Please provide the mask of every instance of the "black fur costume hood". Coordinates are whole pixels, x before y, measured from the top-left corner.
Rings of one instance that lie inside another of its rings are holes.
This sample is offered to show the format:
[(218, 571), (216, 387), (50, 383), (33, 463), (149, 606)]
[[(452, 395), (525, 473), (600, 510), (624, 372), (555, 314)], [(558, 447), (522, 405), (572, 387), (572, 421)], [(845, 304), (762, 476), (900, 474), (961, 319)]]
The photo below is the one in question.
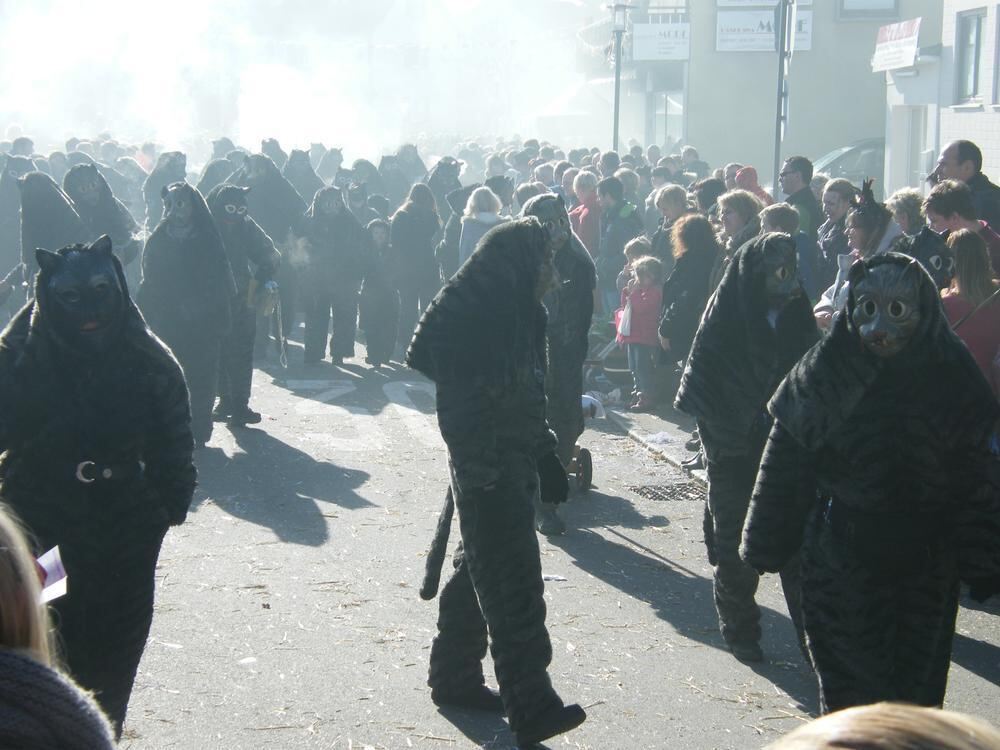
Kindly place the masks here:
[(21, 177), (18, 183), (21, 191), (21, 236), (22, 260), (30, 276), (37, 268), (34, 252), (38, 247), (52, 251), (85, 240), (86, 231), (79, 215), (68, 198), (51, 177), (41, 172), (31, 172)]
[[(115, 197), (105, 177), (94, 164), (80, 164), (69, 169), (63, 180), (63, 190), (70, 199), (91, 235), (87, 240), (93, 240), (103, 235), (109, 235), (117, 247), (123, 245), (132, 239), (133, 232), (137, 230), (137, 225), (122, 202)], [(78, 198), (78, 185), (86, 178), (94, 179), (98, 187), (99, 199), (95, 206), (89, 206)]]
[(769, 323), (763, 250), (766, 242), (785, 236), (772, 234), (756, 238), (739, 249), (728, 266), (718, 288), (710, 299), (693, 342), (690, 356), (682, 378), (675, 402), (676, 408), (698, 419), (724, 426), (734, 434), (747, 435), (783, 376), (819, 336), (809, 299), (800, 287), (798, 295), (787, 302), (778, 317), (773, 331)]
[(486, 234), (473, 254), (437, 295), (422, 316), (407, 353), (406, 364), (438, 383), (459, 379), (504, 387), (520, 383), (527, 378), (535, 378), (538, 367), (544, 367), (546, 313), (536, 294), (543, 262), (547, 262), (548, 236), (537, 219), (531, 217), (499, 225)]
[[(826, 444), (829, 437), (854, 417), (855, 412), (881, 373), (904, 380), (916, 378), (932, 383), (935, 390), (951, 394), (949, 399), (929, 400), (925, 407), (939, 411), (936, 417), (942, 436), (955, 432), (979, 431), (985, 434), (1000, 415), (1000, 409), (969, 350), (952, 331), (944, 314), (936, 284), (916, 260), (896, 252), (856, 262), (849, 273), (850, 291), (844, 313), (837, 316), (831, 333), (814, 346), (791, 370), (769, 404), (769, 412), (799, 444), (809, 450), (817, 450)], [(873, 269), (881, 265), (910, 266), (918, 270), (921, 320), (908, 346), (894, 357), (882, 359), (866, 350), (851, 319), (856, 303), (854, 289), (865, 269)]]

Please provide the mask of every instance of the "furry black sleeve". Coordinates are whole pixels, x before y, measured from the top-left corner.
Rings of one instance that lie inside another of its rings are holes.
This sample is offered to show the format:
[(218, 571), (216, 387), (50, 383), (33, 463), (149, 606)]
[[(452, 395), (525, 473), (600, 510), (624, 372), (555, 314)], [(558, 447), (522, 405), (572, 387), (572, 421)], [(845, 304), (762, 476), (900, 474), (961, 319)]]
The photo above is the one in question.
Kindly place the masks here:
[(799, 444), (776, 422), (772, 428), (763, 455), (744, 528), (740, 555), (749, 565), (762, 572), (778, 572), (799, 549), (806, 521), (816, 503), (815, 456)]

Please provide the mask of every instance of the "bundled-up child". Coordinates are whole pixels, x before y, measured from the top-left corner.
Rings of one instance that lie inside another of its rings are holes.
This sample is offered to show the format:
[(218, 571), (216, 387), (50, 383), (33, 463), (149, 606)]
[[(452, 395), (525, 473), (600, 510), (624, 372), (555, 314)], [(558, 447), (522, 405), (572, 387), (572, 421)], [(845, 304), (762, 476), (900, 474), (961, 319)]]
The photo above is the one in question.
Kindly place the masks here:
[(632, 271), (633, 264), (639, 259), (643, 257), (652, 256), (652, 247), (650, 242), (645, 236), (640, 236), (629, 241), (624, 248), (625, 264), (616, 281), (617, 291), (622, 292), (633, 278)]
[(621, 299), (622, 305), (618, 319), (618, 343), (627, 346), (628, 363), (634, 379), (633, 399), (629, 408), (633, 411), (648, 411), (655, 406), (655, 362), (658, 355), (658, 330), (662, 301), (662, 263), (654, 257), (644, 256), (631, 263), (632, 278), (622, 290)]
[(389, 361), (394, 350), (399, 314), (399, 298), (394, 282), (390, 241), (390, 226), (384, 219), (374, 219), (366, 226), (371, 239), (365, 265), (365, 274), (360, 296), (360, 326), (365, 332), (367, 352), (366, 362), (378, 368)]

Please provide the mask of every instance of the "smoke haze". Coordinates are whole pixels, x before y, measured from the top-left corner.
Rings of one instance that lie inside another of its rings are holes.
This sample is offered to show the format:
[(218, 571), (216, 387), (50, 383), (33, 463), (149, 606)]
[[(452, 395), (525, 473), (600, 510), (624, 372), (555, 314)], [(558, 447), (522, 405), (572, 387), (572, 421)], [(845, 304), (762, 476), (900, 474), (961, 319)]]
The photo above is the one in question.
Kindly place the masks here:
[(277, 136), (287, 150), (317, 141), (344, 148), (346, 159), (377, 156), (422, 133), (472, 138), (535, 134), (537, 115), (580, 81), (574, 62), (574, 33), (587, 21), (605, 12), (598, 3), (575, 0), (383, 0), (308, 2), (301, 0), (176, 0), (168, 4), (122, 0), (4, 0), (0, 5), (1, 126), (16, 124), (41, 147), (60, 145), (68, 136), (91, 137), (104, 130), (123, 141), (155, 140), (166, 148), (179, 148), (203, 159), (209, 138), (228, 134), (241, 145), (257, 148), (262, 137)]

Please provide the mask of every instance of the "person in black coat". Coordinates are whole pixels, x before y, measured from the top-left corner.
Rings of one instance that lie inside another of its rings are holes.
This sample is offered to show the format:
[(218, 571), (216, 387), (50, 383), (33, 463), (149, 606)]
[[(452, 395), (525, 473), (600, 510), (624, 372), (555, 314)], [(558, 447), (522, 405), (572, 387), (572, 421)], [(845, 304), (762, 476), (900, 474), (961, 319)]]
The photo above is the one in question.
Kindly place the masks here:
[(397, 288), (400, 296), (400, 315), (397, 348), (398, 359), (402, 359), (402, 353), (411, 338), (420, 313), (425, 309), (440, 287), (440, 279), (434, 255), (434, 241), (440, 229), (441, 225), (434, 197), (427, 185), (419, 183), (411, 188), (407, 200), (393, 215), (390, 226)]
[(714, 230), (709, 221), (704, 216), (691, 214), (680, 218), (674, 225), (671, 244), (675, 255), (675, 266), (663, 286), (663, 315), (659, 328), (660, 342), (669, 362), (677, 362), (686, 360), (711, 291), (709, 287), (711, 272), (721, 251)]
[(107, 236), (88, 246), (74, 244), (55, 253), (39, 249), (35, 295), (0, 336), (0, 499), (14, 510), (37, 541), (39, 553), (58, 545), (70, 582), (67, 595), (52, 602), (56, 628), (67, 670), (80, 685), (93, 692), (120, 736), (130, 696), (153, 616), (154, 573), (162, 539), (168, 527), (184, 522), (195, 485), (187, 389), (178, 363), (148, 329), (129, 297), (124, 275)]
[[(435, 703), (505, 712), (520, 747), (569, 731), (587, 718), (579, 705), (566, 706), (553, 688), (547, 669), (553, 652), (545, 623), (545, 603), (533, 504), (536, 491), (547, 504), (566, 500), (569, 481), (556, 452), (557, 440), (546, 424), (545, 368), (546, 352), (546, 312), (540, 301), (555, 280), (554, 250), (547, 232), (534, 217), (496, 227), (438, 295), (422, 317), (407, 354), (407, 364), (436, 383), (438, 423), (448, 450), (451, 490), (444, 518), (450, 526), (452, 506), (458, 511), (461, 544), (454, 558), (455, 571), (441, 592), (437, 634), (431, 647), (428, 683)], [(486, 686), (482, 663), (490, 637), (500, 696)]]
[(370, 240), (365, 261), (365, 273), (360, 296), (360, 326), (365, 332), (367, 353), (366, 362), (376, 368), (390, 361), (395, 347), (398, 326), (399, 308), (399, 297), (392, 268), (393, 254), (390, 242), (390, 228), (388, 222), (378, 218), (367, 225)]
[(290, 152), (287, 162), (281, 171), (283, 177), (291, 184), (302, 199), (307, 205), (311, 204), (316, 193), (326, 185), (315, 172), (310, 162), (309, 155), (306, 151), (294, 149)]
[[(705, 534), (708, 556), (714, 572), (714, 594), (721, 632), (732, 653), (741, 661), (758, 662), (764, 658), (760, 646), (760, 611), (754, 598), (760, 576), (738, 556), (741, 534), (761, 456), (770, 426), (765, 406), (786, 373), (819, 337), (811, 306), (797, 278), (795, 242), (786, 234), (772, 233), (761, 236), (738, 249), (700, 322), (675, 401), (676, 408), (696, 419), (707, 462), (709, 524)], [(795, 629), (801, 634), (798, 572), (794, 562), (782, 569), (783, 588)]]
[(440, 159), (425, 177), (425, 182), (432, 191), (442, 222), (446, 222), (450, 215), (451, 209), (447, 201), (448, 194), (463, 187), (459, 179), (462, 163), (450, 156), (445, 156)]
[(21, 256), (25, 289), (29, 296), (33, 291), (33, 278), (37, 270), (35, 250), (39, 248), (54, 250), (86, 240), (88, 232), (71, 201), (50, 176), (38, 171), (25, 174), (18, 182), (21, 195)]
[[(247, 199), (249, 215), (272, 240), (282, 256), (278, 279), (281, 308), (282, 331), (273, 330), (276, 336), (288, 337), (294, 328), (297, 315), (297, 299), (299, 272), (306, 262), (304, 254), (295, 251), (292, 233), (307, 209), (307, 205), (289, 181), (283, 177), (273, 161), (263, 154), (255, 154), (248, 157), (244, 166), (230, 179), (230, 183), (252, 187)], [(267, 325), (259, 327), (261, 334), (266, 335)]]
[(7, 156), (0, 172), (0, 278), (4, 277), (13, 269), (21, 264), (21, 232), (20, 207), (21, 195), (17, 180), (35, 169), (31, 160), (25, 157)]
[(847, 309), (836, 317), (832, 330), (796, 364), (768, 404), (773, 420), (743, 533), (742, 557), (758, 571), (775, 571), (802, 556), (802, 611), (808, 646), (818, 679), (822, 713), (884, 700), (940, 707), (944, 701), (961, 581), (969, 583), (971, 596), (980, 602), (1000, 590), (1000, 495), (990, 443), (1000, 411), (990, 385), (944, 315), (937, 286), (916, 260), (892, 252), (856, 263), (850, 268)]
[(230, 332), (233, 300), (237, 292), (233, 275), (219, 231), (202, 196), (187, 183), (174, 183), (163, 190), (165, 216), (146, 244), (142, 259), (142, 278), (136, 299), (151, 329), (167, 344), (182, 366), (190, 394), (192, 429), (196, 443), (202, 446), (210, 439), (212, 431), (212, 414), (218, 382), (218, 370), (222, 339)]
[(255, 424), (261, 422), (261, 415), (249, 407), (251, 391), (256, 323), (255, 299), (258, 290), (274, 281), (280, 265), (280, 256), (271, 240), (248, 214), (247, 201), (251, 188), (224, 184), (216, 187), (208, 196), (207, 203), (220, 233), (235, 281), (237, 292), (233, 300), (232, 325), (230, 332), (223, 341), (219, 374), (219, 402), (212, 417), (237, 425)]
[[(547, 419), (558, 440), (557, 454), (564, 467), (568, 469), (573, 459), (577, 440), (583, 432), (585, 423), (582, 405), (583, 383), (583, 367), (589, 348), (589, 332), (594, 310), (594, 291), (596, 287), (596, 271), (593, 261), (580, 240), (572, 232), (568, 212), (563, 198), (554, 194), (544, 194), (528, 200), (523, 208), (524, 216), (535, 216), (550, 234), (555, 251), (555, 266), (561, 283), (542, 299), (548, 314), (547, 334), (548, 356), (548, 370), (546, 378)], [(545, 534), (562, 534), (566, 528), (553, 505), (536, 502), (536, 529)]]
[(196, 185), (196, 189), (205, 197), (217, 186), (227, 181), (236, 170), (234, 165), (228, 158), (215, 158), (206, 164), (203, 169)]
[(148, 231), (152, 232), (158, 225), (163, 215), (163, 204), (162, 191), (169, 185), (176, 182), (183, 182), (186, 178), (186, 155), (180, 152), (172, 151), (160, 153), (154, 168), (144, 182), (142, 190), (146, 207), (146, 217), (145, 226)]
[(140, 229), (123, 203), (116, 198), (104, 177), (95, 166), (83, 164), (72, 167), (66, 174), (63, 181), (63, 189), (72, 202), (83, 223), (87, 233), (86, 241), (92, 241), (103, 235), (110, 236), (116, 254), (126, 268), (139, 257), (141, 242), (136, 236)]
[(306, 311), (306, 327), (304, 341), (304, 362), (312, 365), (324, 358), (327, 345), (327, 335), (331, 322), (333, 330), (329, 340), (329, 350), (332, 361), (338, 365), (355, 354), (355, 341), (358, 312), (358, 295), (363, 277), (368, 238), (367, 233), (349, 211), (340, 188), (326, 187), (317, 193), (297, 232), (306, 240), (307, 271), (303, 287)]
[(445, 224), (442, 237), (435, 249), (435, 258), (438, 264), (442, 281), (446, 282), (458, 269), (460, 265), (460, 244), (462, 229), (462, 217), (469, 198), (474, 190), (481, 186), (477, 183), (450, 192), (446, 197), (451, 213)]

